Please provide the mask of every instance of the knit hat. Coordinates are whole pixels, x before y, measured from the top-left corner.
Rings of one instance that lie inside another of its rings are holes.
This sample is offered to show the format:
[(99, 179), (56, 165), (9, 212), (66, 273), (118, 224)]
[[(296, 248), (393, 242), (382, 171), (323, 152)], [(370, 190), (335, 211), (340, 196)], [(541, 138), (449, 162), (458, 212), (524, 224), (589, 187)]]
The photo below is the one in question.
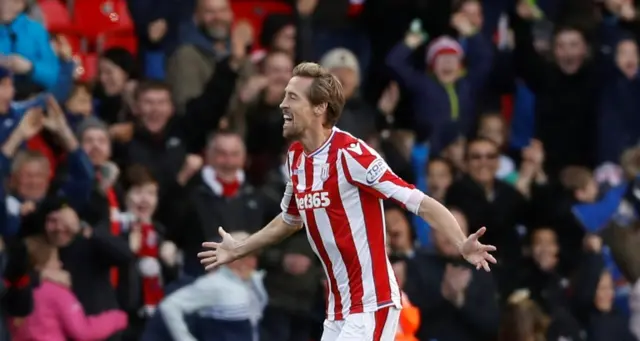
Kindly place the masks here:
[(360, 68), (358, 60), (356, 56), (349, 50), (345, 48), (334, 48), (326, 53), (321, 59), (320, 64), (323, 68), (329, 70), (337, 68), (345, 68), (353, 70), (356, 74), (359, 80), (360, 76)]
[(101, 57), (110, 61), (116, 65), (124, 71), (131, 78), (136, 78), (136, 64), (135, 59), (131, 53), (127, 50), (119, 47), (114, 47), (116, 48), (111, 48), (104, 51)]
[(90, 116), (83, 119), (78, 125), (76, 129), (76, 134), (78, 139), (81, 140), (85, 132), (90, 129), (97, 129), (102, 130), (108, 133), (108, 126), (104, 122), (94, 116)]
[(435, 61), (438, 56), (445, 54), (453, 54), (459, 56), (460, 58), (464, 57), (464, 52), (460, 44), (454, 39), (448, 36), (441, 36), (430, 43), (427, 51), (426, 62), (429, 67), (433, 67)]

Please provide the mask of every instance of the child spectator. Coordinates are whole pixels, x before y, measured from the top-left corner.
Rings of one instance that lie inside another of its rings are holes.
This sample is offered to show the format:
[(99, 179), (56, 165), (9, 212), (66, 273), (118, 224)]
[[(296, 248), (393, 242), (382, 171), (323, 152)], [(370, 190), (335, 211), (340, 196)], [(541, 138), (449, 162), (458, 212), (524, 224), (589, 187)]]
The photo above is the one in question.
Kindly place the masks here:
[(499, 166), (496, 176), (497, 178), (512, 184), (517, 180), (517, 170), (514, 161), (508, 156), (504, 154), (505, 149), (508, 145), (507, 137), (508, 135), (504, 118), (498, 113), (487, 113), (479, 117), (477, 136), (491, 140), (500, 148), (503, 153), (500, 155)]
[(70, 126), (75, 131), (80, 123), (87, 117), (91, 116), (93, 113), (92, 89), (90, 84), (85, 82), (75, 82), (69, 95), (69, 97), (65, 102), (65, 115)]
[(177, 277), (177, 247), (171, 242), (165, 240), (165, 228), (153, 220), (158, 201), (158, 184), (145, 167), (138, 165), (132, 165), (125, 174), (126, 198), (126, 212), (121, 217), (120, 221), (111, 224), (118, 224), (119, 235), (128, 239), (130, 248), (137, 259), (131, 271), (119, 271), (116, 279), (112, 274), (112, 280), (118, 285), (121, 302), (129, 313), (130, 325), (124, 336), (124, 340), (138, 340), (146, 321), (155, 311), (156, 307), (164, 296), (164, 285)]

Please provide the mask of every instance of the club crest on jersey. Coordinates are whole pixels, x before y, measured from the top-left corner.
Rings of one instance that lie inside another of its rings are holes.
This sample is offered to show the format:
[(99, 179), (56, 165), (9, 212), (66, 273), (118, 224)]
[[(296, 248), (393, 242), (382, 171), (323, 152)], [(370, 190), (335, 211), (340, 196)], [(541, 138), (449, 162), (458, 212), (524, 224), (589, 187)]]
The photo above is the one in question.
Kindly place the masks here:
[(329, 177), (329, 169), (330, 165), (328, 164), (323, 164), (321, 170), (320, 177), (322, 181), (326, 181)]
[(374, 183), (380, 179), (387, 169), (387, 165), (383, 159), (379, 158), (370, 164), (367, 169), (366, 176), (366, 182), (370, 185)]

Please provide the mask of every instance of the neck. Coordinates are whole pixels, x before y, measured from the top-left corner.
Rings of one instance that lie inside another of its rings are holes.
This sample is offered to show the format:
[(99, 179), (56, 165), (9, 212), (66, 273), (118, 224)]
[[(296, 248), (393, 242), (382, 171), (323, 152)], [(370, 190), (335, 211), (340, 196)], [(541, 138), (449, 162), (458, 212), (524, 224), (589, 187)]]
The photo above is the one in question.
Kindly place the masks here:
[(216, 175), (221, 182), (226, 183), (233, 183), (237, 181), (237, 177), (235, 172), (231, 173), (225, 173), (217, 172)]
[(324, 128), (324, 126), (321, 130), (309, 131), (302, 137), (300, 141), (303, 145), (304, 151), (307, 154), (311, 153), (315, 151), (323, 145), (332, 134), (332, 128)]

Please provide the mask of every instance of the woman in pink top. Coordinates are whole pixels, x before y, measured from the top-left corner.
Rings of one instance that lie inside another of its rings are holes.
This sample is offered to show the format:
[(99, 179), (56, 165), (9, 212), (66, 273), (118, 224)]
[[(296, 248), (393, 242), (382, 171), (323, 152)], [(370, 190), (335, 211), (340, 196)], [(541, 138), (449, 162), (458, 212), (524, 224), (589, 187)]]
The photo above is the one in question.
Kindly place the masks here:
[[(109, 311), (93, 316), (86, 316), (82, 307), (70, 288), (70, 275), (62, 269), (56, 250), (40, 241), (32, 241), (33, 247), (29, 247), (30, 251), (30, 256), (36, 265), (36, 268), (41, 270), (42, 281), (39, 287), (34, 290), (34, 309), (31, 315), (23, 319), (14, 319), (11, 324), (11, 333), (13, 341), (65, 341), (69, 339), (76, 341), (97, 341), (106, 339), (115, 333), (126, 328), (127, 324), (127, 316), (124, 312), (116, 310)], [(41, 263), (45, 266), (37, 266)]]

